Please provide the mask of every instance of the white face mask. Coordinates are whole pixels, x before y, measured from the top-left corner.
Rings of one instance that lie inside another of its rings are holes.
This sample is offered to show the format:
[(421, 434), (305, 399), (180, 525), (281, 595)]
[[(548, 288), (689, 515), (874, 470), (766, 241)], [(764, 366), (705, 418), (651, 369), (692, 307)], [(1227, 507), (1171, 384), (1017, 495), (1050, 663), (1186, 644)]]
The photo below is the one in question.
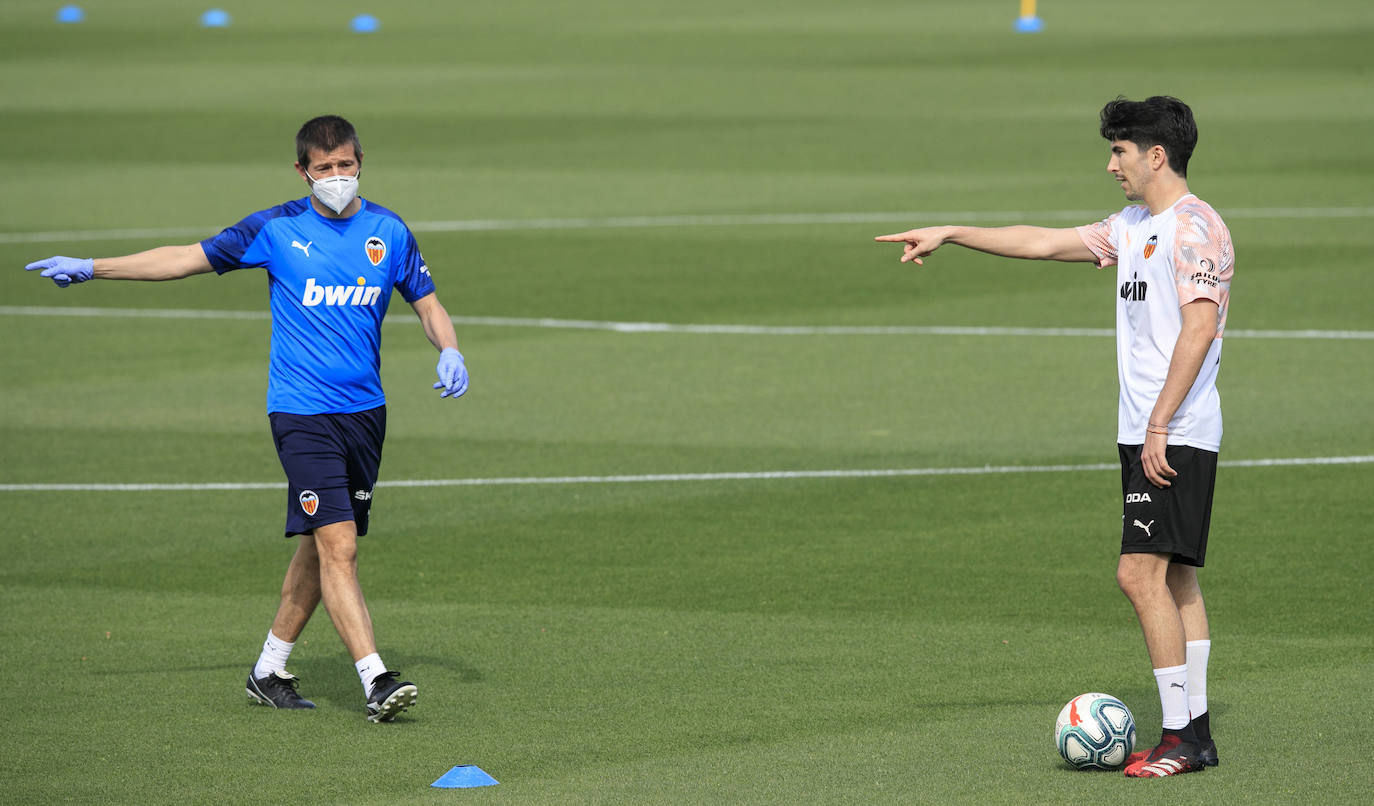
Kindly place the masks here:
[(316, 180), (307, 173), (306, 176), (312, 180), (312, 192), (315, 198), (338, 215), (356, 198), (358, 189), (358, 176), (336, 175)]

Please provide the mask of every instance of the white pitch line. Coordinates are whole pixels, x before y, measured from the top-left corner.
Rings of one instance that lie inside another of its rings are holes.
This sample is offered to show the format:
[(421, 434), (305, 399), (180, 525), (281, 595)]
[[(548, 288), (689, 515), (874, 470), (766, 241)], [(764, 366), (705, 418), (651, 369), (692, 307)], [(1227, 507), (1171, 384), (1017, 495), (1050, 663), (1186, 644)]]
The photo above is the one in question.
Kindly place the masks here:
[(0, 306), (0, 315), (11, 316), (140, 318), (149, 319), (196, 319), (219, 320), (270, 320), (270, 313), (265, 311), (202, 310), (190, 309), (164, 309), (34, 306)]
[[(1029, 466), (1017, 465), (941, 468), (865, 469), (841, 470), (732, 472), (685, 474), (474, 478), (382, 481), (376, 486), (386, 488), (473, 487), (527, 485), (615, 484), (726, 481), (832, 479), (985, 475), (1120, 470), (1120, 463), (1092, 463), (1094, 464)], [(286, 489), (287, 484), (280, 482), (257, 482), (253, 483), (80, 484), (0, 484), (0, 492), (164, 492), (274, 490)], [(1236, 468), (1325, 466), (1374, 463), (1374, 456), (1347, 456), (1343, 457), (1307, 457), (1220, 461), (1219, 466)]]
[[(469, 326), (594, 330), (633, 334), (654, 333), (713, 335), (813, 336), (967, 336), (1084, 337), (1109, 338), (1115, 335), (1111, 328), (1051, 328), (955, 326), (906, 326), (898, 325), (864, 326), (821, 325), (775, 326), (735, 324), (691, 324), (652, 322), (630, 322), (544, 318), (451, 316), (455, 324)], [(46, 316), (218, 320), (270, 320), (270, 313), (262, 311), (33, 306), (0, 306), (0, 316)], [(1374, 331), (1284, 330), (1259, 330), (1229, 329), (1226, 335), (1230, 337), (1280, 339), (1373, 340)], [(408, 314), (388, 315), (386, 323), (416, 324), (416, 320)]]
[[(1044, 220), (1066, 220), (1087, 223), (1105, 218), (1112, 210), (844, 212), (808, 213), (664, 215), (652, 216), (554, 217), (516, 219), (464, 219), (412, 222), (409, 228), (415, 232), (445, 232), (518, 231), (793, 225), (817, 225), (935, 221), (954, 223), (1011, 223)], [(184, 238), (207, 238), (219, 232), (222, 227), (208, 226), (198, 227), (136, 228), (15, 232), (0, 233), (0, 244), (81, 242), (85, 241)], [(1333, 206), (1320, 207), (1234, 208), (1220, 211), (1224, 218), (1270, 220), (1374, 217), (1374, 206)]]

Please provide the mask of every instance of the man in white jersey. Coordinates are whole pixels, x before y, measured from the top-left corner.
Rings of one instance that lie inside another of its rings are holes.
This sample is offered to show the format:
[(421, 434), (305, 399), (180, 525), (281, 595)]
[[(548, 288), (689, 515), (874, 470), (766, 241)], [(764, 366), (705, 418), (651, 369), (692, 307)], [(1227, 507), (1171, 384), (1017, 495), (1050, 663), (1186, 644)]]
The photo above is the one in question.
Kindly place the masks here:
[(1107, 169), (1121, 185), (1128, 200), (1141, 202), (1095, 224), (1074, 228), (937, 226), (877, 237), (878, 241), (904, 243), (903, 262), (921, 261), (946, 242), (1005, 257), (1096, 263), (1100, 269), (1116, 265), (1116, 328), (1119, 384), (1118, 448), (1122, 466), (1123, 530), (1117, 580), (1140, 620), (1161, 700), (1163, 729), (1159, 745), (1129, 757), (1124, 772), (1129, 777), (1160, 777), (1201, 770), (1219, 763), (1207, 711), (1206, 676), (1211, 636), (1196, 573), (1205, 557), (1222, 424), (1216, 381), (1234, 262), (1230, 235), (1217, 212), (1189, 191), (1185, 173), (1198, 136), (1191, 110), (1178, 99), (1158, 95), (1137, 103), (1120, 97), (1102, 108), (1100, 133), (1112, 145)]

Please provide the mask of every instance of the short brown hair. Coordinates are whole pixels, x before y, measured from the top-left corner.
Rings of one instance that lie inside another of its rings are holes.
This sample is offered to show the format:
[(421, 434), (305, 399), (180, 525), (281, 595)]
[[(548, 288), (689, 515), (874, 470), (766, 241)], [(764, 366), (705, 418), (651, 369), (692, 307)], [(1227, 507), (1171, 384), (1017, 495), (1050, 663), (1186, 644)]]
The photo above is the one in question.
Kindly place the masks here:
[(326, 115), (313, 118), (305, 123), (297, 133), (296, 140), (297, 162), (304, 167), (308, 165), (309, 155), (312, 150), (319, 150), (327, 153), (347, 144), (353, 145), (356, 157), (361, 159), (362, 149), (354, 127), (348, 120), (336, 115)]

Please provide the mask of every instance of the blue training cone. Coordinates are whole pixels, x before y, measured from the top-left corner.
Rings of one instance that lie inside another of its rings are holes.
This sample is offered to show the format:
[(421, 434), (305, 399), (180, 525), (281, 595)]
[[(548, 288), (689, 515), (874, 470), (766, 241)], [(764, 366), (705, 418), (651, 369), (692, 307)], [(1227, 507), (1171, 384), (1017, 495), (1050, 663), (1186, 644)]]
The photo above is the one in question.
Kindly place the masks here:
[(84, 22), (84, 12), (81, 7), (74, 5), (67, 5), (60, 8), (56, 13), (55, 19), (59, 23), (64, 23), (68, 24)]
[(228, 27), (231, 23), (231, 17), (225, 10), (214, 8), (204, 12), (200, 19), (200, 24), (204, 27)]
[(496, 785), (500, 783), (475, 765), (459, 765), (451, 769), (430, 785), (435, 788), (467, 788)]
[(353, 18), (351, 22), (351, 28), (354, 32), (361, 33), (369, 33), (376, 32), (380, 27), (380, 21), (375, 17), (368, 14), (362, 14)]

